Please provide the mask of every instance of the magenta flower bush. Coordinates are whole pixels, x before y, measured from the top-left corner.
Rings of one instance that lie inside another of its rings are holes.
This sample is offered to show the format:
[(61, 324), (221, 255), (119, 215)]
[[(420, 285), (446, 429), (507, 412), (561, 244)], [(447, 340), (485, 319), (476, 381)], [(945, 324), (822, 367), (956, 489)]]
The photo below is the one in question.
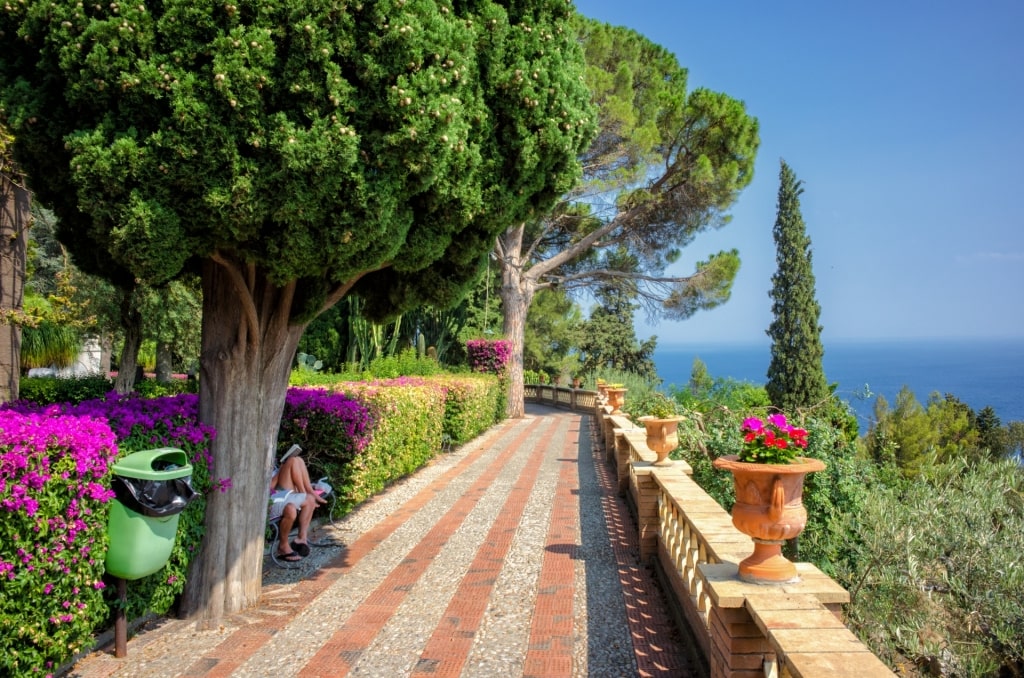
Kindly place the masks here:
[(102, 597), (106, 534), (106, 504), (114, 495), (109, 489), (109, 469), (118, 452), (114, 436), (104, 420), (88, 416), (52, 416), (47, 414), (0, 411), (0, 623), (5, 629), (0, 635), (0, 675), (47, 674), (91, 641), (96, 621), (109, 617)]
[(481, 339), (477, 340), (469, 340), (465, 343), (470, 367), (474, 371), (500, 375), (504, 374), (511, 356), (511, 343), (507, 340), (492, 340)]
[[(104, 398), (84, 401), (78, 404), (58, 404), (42, 406), (22, 401), (6, 407), (38, 416), (42, 420), (64, 417), (85, 417), (105, 423), (116, 441), (115, 452), (118, 457), (137, 451), (162, 447), (175, 447), (185, 451), (192, 466), (192, 484), (200, 495), (179, 517), (177, 537), (167, 564), (161, 571), (132, 583), (128, 588), (128, 618), (138, 617), (149, 611), (159, 614), (167, 613), (183, 590), (189, 566), (200, 545), (204, 531), (205, 493), (217, 490), (223, 491), (230, 487), (230, 479), (211, 479), (212, 460), (209, 449), (214, 433), (213, 429), (198, 422), (198, 395), (188, 394), (149, 399), (136, 396), (121, 396), (112, 392)], [(106, 534), (107, 512), (105, 508), (91, 517)], [(109, 614), (96, 614), (92, 620), (99, 630), (108, 622)], [(116, 603), (112, 589), (107, 592), (108, 606)], [(109, 478), (105, 478), (104, 485), (109, 488)]]

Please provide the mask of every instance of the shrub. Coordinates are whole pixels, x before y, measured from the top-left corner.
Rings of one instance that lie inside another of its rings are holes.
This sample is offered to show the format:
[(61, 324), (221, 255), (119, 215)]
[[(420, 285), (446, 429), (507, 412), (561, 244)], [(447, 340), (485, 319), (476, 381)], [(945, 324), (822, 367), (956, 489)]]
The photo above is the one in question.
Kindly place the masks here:
[(499, 375), (504, 372), (511, 357), (511, 343), (507, 340), (493, 340), (480, 339), (476, 340), (469, 340), (465, 343), (470, 366), (473, 371)]
[(109, 469), (118, 450), (106, 421), (84, 416), (52, 416), (47, 414), (0, 411), (0, 582), (0, 621), (6, 630), (0, 636), (0, 673), (15, 676), (48, 673), (90, 641), (97, 619), (107, 618), (101, 594), (104, 555), (106, 548), (106, 504), (114, 494), (109, 489)]
[[(19, 411), (51, 417), (71, 415), (106, 420), (115, 437), (119, 457), (135, 451), (163, 447), (175, 447), (185, 451), (192, 466), (192, 485), (201, 496), (180, 514), (175, 543), (166, 566), (153, 575), (134, 581), (128, 589), (128, 604), (127, 615), (131, 618), (140, 616), (149, 611), (159, 614), (168, 612), (183, 589), (191, 560), (198, 550), (204, 531), (205, 493), (229, 486), (229, 479), (211, 480), (212, 460), (209, 453), (209, 444), (214, 435), (213, 429), (198, 423), (198, 396), (189, 394), (152, 399), (110, 393), (106, 398), (71, 404), (40, 406), (22, 401), (16, 405)], [(95, 516), (105, 531), (107, 520), (107, 512)], [(110, 590), (108, 605), (117, 604)], [(103, 624), (107, 619), (97, 617), (96, 624)]]
[(135, 383), (134, 388), (135, 393), (144, 398), (156, 398), (181, 394), (185, 393), (198, 394), (199, 383), (197, 379), (187, 379), (175, 378), (165, 382), (161, 382), (154, 379), (144, 379)]
[(1014, 462), (982, 462), (970, 467), (961, 461), (936, 467), (933, 483), (914, 482), (895, 487), (879, 487), (848, 527), (855, 555), (847, 560), (843, 580), (852, 593), (847, 622), (878, 655), (895, 665), (903, 656), (937, 674), (970, 676), (1019, 675), (1024, 663), (1024, 572), (1019, 555), (1024, 551), (1024, 475)]
[(452, 445), (460, 445), (476, 437), (502, 418), (505, 410), (506, 390), (504, 381), (489, 375), (466, 375), (440, 378), (433, 380), (441, 385), (445, 392), (445, 407), (443, 436), (446, 443)]
[(64, 403), (76, 404), (85, 400), (102, 398), (113, 389), (113, 381), (107, 377), (99, 376), (89, 376), (85, 377), (58, 378), (50, 377), (28, 377), (20, 380), (19, 394), (21, 400), (41, 405)]
[(341, 487), (338, 502), (340, 511), (345, 512), (384, 489), (388, 484), (409, 474), (421, 467), (442, 449), (446, 393), (442, 385), (419, 377), (404, 377), (398, 379), (373, 382), (355, 382), (336, 384), (333, 388), (359, 400), (368, 407), (375, 424), (371, 440), (363, 451), (347, 464), (325, 459), (324, 466), (333, 483), (337, 481)]
[(651, 416), (661, 419), (676, 417), (681, 413), (679, 403), (671, 396), (652, 388), (636, 392), (630, 391), (623, 410), (627, 413), (634, 424), (640, 425), (640, 417)]

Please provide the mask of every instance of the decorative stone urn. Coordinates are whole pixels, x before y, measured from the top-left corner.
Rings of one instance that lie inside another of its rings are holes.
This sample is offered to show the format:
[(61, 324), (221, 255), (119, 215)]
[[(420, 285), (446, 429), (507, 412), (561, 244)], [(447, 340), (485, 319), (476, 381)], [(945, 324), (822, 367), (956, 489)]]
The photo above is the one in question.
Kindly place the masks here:
[(821, 460), (799, 457), (791, 464), (769, 464), (740, 462), (735, 454), (714, 460), (714, 468), (728, 470), (733, 474), (736, 500), (731, 513), (734, 526), (754, 540), (754, 553), (739, 563), (739, 578), (745, 581), (766, 584), (780, 584), (798, 580), (797, 572), (794, 564), (782, 555), (781, 550), (784, 543), (800, 534), (806, 526), (807, 514), (801, 500), (805, 474), (825, 469), (825, 465)]
[(643, 423), (646, 430), (646, 446), (657, 454), (655, 465), (669, 465), (673, 464), (668, 458), (669, 454), (679, 446), (678, 430), (678, 424), (684, 417), (659, 418), (654, 416), (643, 416), (638, 419)]
[(624, 388), (615, 388), (607, 387), (606, 390), (607, 400), (607, 404), (613, 408), (611, 414), (614, 415), (619, 415), (623, 414), (621, 408), (625, 402), (625, 394), (628, 389)]

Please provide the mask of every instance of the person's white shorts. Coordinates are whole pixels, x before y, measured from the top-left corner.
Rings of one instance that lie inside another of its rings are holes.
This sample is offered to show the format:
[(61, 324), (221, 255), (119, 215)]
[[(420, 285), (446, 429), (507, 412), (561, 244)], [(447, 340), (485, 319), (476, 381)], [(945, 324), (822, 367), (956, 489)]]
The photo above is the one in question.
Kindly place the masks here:
[(289, 490), (277, 490), (270, 496), (269, 519), (274, 520), (279, 518), (288, 504), (294, 504), (300, 510), (306, 499), (306, 494)]

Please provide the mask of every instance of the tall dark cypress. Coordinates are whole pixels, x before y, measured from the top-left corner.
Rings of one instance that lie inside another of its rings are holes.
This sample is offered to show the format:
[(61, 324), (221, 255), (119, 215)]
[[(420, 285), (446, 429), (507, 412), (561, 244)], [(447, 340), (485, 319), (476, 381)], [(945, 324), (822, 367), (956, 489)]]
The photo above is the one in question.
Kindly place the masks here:
[(823, 370), (822, 360), (824, 352), (820, 337), (821, 329), (819, 323), (820, 307), (816, 299), (810, 238), (806, 234), (805, 225), (801, 214), (799, 197), (803, 191), (802, 184), (785, 161), (781, 161), (777, 216), (773, 231), (776, 247), (778, 268), (772, 279), (773, 286), (768, 295), (773, 299), (772, 310), (774, 319), (766, 333), (772, 338), (771, 361), (768, 369), (766, 389), (772, 405), (789, 414), (825, 401), (830, 394)]

